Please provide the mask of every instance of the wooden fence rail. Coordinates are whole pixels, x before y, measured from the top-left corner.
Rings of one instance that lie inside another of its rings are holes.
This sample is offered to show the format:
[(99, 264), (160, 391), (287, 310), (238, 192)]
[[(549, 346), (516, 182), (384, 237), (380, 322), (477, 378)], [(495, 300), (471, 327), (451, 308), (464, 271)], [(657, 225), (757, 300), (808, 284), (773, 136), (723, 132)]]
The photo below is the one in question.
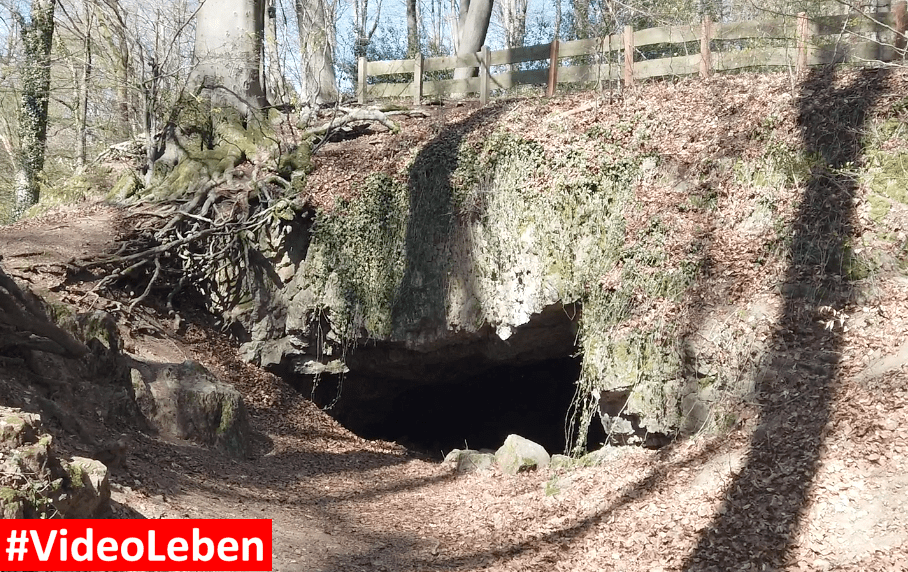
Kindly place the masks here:
[[(862, 15), (839, 15), (809, 19), (804, 13), (795, 18), (778, 18), (756, 21), (715, 23), (706, 18), (700, 24), (635, 30), (628, 25), (622, 33), (600, 38), (565, 41), (491, 51), (485, 46), (481, 51), (464, 55), (371, 62), (361, 57), (358, 63), (358, 98), (361, 104), (369, 99), (411, 97), (417, 106), (425, 96), (478, 93), (483, 104), (487, 103), (492, 89), (503, 90), (519, 85), (544, 85), (550, 97), (561, 84), (601, 84), (621, 80), (626, 87), (641, 79), (698, 74), (704, 78), (716, 72), (765, 67), (786, 67), (801, 73), (810, 66), (837, 63), (875, 64), (905, 59), (906, 0), (898, 0), (891, 11)], [(477, 77), (463, 80), (443, 79), (425, 82), (426, 74), (457, 69), (472, 68)], [(515, 70), (492, 74), (492, 66), (547, 61), (547, 66), (536, 69)], [(699, 42), (699, 52), (646, 59), (646, 53), (661, 55), (672, 45), (678, 53)], [(411, 81), (369, 83), (369, 77), (409, 74)], [(765, 43), (769, 46), (748, 47), (747, 42)], [(726, 48), (714, 51), (714, 46)]]

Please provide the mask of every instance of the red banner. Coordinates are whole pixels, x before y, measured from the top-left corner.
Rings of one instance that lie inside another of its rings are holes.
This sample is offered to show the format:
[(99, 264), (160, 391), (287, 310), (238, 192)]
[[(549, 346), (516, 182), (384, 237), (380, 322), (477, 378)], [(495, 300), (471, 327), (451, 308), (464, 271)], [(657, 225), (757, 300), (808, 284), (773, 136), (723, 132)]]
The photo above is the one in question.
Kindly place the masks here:
[(272, 520), (0, 520), (0, 571), (26, 571), (30, 570), (53, 571), (268, 571), (272, 570)]

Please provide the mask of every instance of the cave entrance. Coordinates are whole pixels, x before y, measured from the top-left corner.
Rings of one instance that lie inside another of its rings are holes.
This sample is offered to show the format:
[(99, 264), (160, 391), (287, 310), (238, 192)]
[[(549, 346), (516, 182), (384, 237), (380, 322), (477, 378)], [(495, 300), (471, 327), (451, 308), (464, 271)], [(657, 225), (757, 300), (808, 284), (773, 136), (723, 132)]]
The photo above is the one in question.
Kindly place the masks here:
[[(509, 434), (515, 433), (543, 445), (551, 455), (565, 451), (565, 421), (576, 391), (576, 382), (580, 376), (581, 359), (576, 357), (561, 357), (516, 365), (500, 364), (481, 371), (452, 376), (444, 382), (415, 384), (410, 380), (364, 378), (351, 371), (343, 378), (321, 379), (311, 394), (315, 400), (343, 425), (363, 438), (395, 441), (413, 450), (438, 458), (454, 448), (497, 449)], [(591, 423), (587, 446), (596, 449), (606, 438), (600, 423)]]

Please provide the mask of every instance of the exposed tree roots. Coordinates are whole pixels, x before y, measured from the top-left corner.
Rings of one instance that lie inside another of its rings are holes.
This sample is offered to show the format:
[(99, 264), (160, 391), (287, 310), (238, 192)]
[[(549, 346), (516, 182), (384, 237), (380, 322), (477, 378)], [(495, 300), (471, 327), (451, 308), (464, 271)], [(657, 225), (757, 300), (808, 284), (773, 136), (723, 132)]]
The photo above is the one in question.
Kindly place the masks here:
[(133, 230), (124, 238), (117, 252), (111, 255), (71, 261), (69, 267), (71, 273), (87, 272), (102, 273), (92, 292), (115, 287), (133, 292), (125, 310), (130, 312), (158, 292), (172, 312), (175, 297), (189, 284), (216, 306), (226, 307), (237, 303), (242, 295), (252, 289), (249, 273), (254, 261), (262, 257), (251, 252), (260, 250), (259, 239), (264, 229), (294, 218), (301, 206), (289, 197), (290, 183), (278, 176), (269, 173), (258, 180), (247, 175), (228, 181), (224, 176), (207, 182), (191, 195), (150, 203), (141, 203), (130, 207), (129, 221)]

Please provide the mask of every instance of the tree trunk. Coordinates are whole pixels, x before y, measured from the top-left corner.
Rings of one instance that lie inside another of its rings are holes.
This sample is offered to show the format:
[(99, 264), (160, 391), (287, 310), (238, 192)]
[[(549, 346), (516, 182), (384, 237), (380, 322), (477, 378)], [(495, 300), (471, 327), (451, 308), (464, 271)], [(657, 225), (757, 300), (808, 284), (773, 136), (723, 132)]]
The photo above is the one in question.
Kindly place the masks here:
[(80, 85), (79, 102), (79, 140), (77, 158), (77, 162), (80, 169), (85, 166), (87, 154), (88, 113), (89, 93), (89, 83), (92, 70), (92, 40), (91, 33), (94, 16), (91, 4), (85, 3), (86, 28), (84, 39), (83, 54), (84, 58)]
[(560, 40), (561, 36), (562, 12), (562, 8), (560, 0), (555, 2), (555, 11), (556, 9), (553, 38), (554, 39)]
[(22, 30), (23, 52), (21, 71), (22, 92), (19, 113), (20, 150), (16, 176), (15, 202), (13, 213), (17, 218), (39, 201), (39, 175), (43, 169), (45, 156), (50, 79), (50, 57), (54, 27), (55, 0), (31, 0), (31, 19), (28, 23), (18, 14)]
[(408, 56), (411, 57), (420, 52), (417, 10), (417, 0), (406, 0), (407, 30), (408, 28)]
[(197, 65), (194, 71), (195, 80), (205, 89), (213, 103), (228, 105), (247, 115), (267, 106), (261, 74), (262, 65), (265, 10), (265, 0), (206, 0), (198, 11), (194, 52)]
[[(493, 0), (461, 0), (461, 9), (468, 4), (467, 14), (460, 13), (460, 33), (458, 55), (464, 55), (477, 52), (481, 49), (485, 41), (491, 18)], [(454, 76), (455, 80), (467, 79), (476, 74), (475, 68), (456, 68)]]
[(265, 30), (265, 37), (267, 90), (265, 94), (273, 105), (289, 103), (289, 90), (285, 78), (277, 41), (277, 8), (275, 0), (269, 0), (266, 17)]
[(302, 64), (301, 83), (301, 101), (311, 106), (328, 103), (335, 103), (338, 98), (332, 44), (334, 24), (328, 22), (325, 0), (295, 0), (295, 8), (297, 17)]

